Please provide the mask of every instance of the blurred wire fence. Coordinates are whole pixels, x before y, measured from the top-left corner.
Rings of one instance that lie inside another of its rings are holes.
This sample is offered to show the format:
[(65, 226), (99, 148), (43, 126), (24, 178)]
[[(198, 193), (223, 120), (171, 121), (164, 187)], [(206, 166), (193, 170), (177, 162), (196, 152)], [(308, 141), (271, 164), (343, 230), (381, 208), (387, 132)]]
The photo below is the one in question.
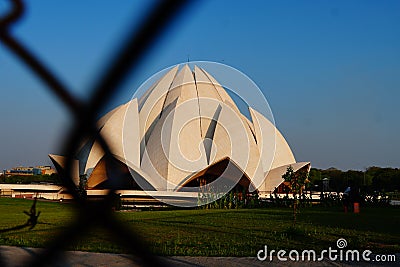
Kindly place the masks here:
[[(69, 89), (56, 77), (54, 73), (41, 62), (38, 56), (34, 54), (20, 41), (11, 34), (11, 28), (14, 22), (18, 21), (24, 14), (24, 3), (20, 0), (9, 0), (13, 3), (10, 12), (0, 19), (0, 41), (45, 84), (51, 93), (55, 94), (62, 103), (67, 106), (74, 119), (74, 125), (63, 145), (63, 153), (66, 157), (65, 171), (59, 174), (63, 182), (78, 204), (78, 215), (75, 220), (68, 225), (64, 231), (55, 236), (46, 249), (31, 258), (27, 265), (34, 266), (52, 265), (62, 251), (77, 240), (84, 238), (88, 229), (94, 226), (99, 226), (108, 231), (112, 236), (114, 241), (125, 248), (133, 255), (132, 259), (136, 264), (152, 266), (161, 266), (166, 264), (152, 254), (135, 232), (118, 221), (113, 214), (108, 199), (114, 192), (111, 187), (109, 195), (102, 200), (94, 201), (87, 200), (79, 194), (79, 190), (72, 180), (72, 167), (73, 159), (82, 141), (89, 137), (97, 136), (96, 120), (100, 112), (110, 98), (118, 89), (128, 74), (132, 74), (151, 47), (172, 22), (188, 5), (190, 1), (180, 0), (171, 0), (158, 2), (150, 11), (136, 31), (128, 32), (126, 40), (120, 48), (115, 52), (115, 56), (105, 66), (105, 71), (99, 75), (97, 81), (91, 89), (92, 94), (88, 101), (83, 101), (74, 97)], [(98, 136), (99, 141), (109, 160), (113, 157), (104, 138)], [(6, 266), (6, 264), (0, 254), (0, 266)]]

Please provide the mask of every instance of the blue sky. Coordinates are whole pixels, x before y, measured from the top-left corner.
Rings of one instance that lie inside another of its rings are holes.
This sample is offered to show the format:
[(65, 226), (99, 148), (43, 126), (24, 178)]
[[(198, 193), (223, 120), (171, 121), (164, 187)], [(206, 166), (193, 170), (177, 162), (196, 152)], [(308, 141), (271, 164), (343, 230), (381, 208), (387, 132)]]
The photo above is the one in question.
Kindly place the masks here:
[[(234, 67), (248, 75), (263, 91), (273, 112), (276, 124), (286, 138), (298, 161), (311, 161), (313, 166), (318, 168), (363, 169), (368, 166), (383, 166), (400, 167), (398, 152), (400, 148), (399, 134), (400, 92), (400, 1), (198, 1), (176, 21), (173, 26), (159, 41), (109, 104), (109, 109), (129, 100), (136, 88), (150, 76), (168, 66), (189, 60), (204, 60), (220, 62)], [(126, 31), (137, 26), (151, 5), (151, 1), (44, 1), (28, 1), (26, 16), (11, 29), (13, 33), (43, 59), (72, 90), (77, 97), (86, 98), (90, 95), (88, 89), (121, 42)], [(70, 124), (69, 111), (0, 43), (0, 169), (9, 168), (18, 165), (48, 164), (47, 154), (60, 152), (60, 145)], [(6, 12), (9, 2), (0, 0), (0, 14)]]

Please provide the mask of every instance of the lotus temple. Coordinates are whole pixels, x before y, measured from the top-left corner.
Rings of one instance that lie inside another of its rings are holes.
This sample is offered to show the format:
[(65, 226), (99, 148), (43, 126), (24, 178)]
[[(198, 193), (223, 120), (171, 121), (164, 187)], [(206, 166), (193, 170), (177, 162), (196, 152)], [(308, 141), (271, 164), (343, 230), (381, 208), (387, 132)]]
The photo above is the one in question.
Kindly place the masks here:
[[(272, 122), (255, 109), (249, 106), (247, 117), (240, 109), (226, 89), (206, 70), (197, 66), (192, 69), (187, 65), (173, 67), (146, 90), (141, 96), (113, 109), (98, 120), (98, 132), (107, 142), (113, 157), (106, 156), (96, 137), (83, 142), (73, 162), (73, 180), (78, 185), (80, 176), (86, 175), (88, 191), (105, 190), (111, 188), (127, 192), (146, 193), (179, 197), (195, 192), (207, 185), (232, 189), (237, 188), (253, 191), (257, 190), (260, 195), (271, 193), (283, 183), (282, 176), (290, 165), (297, 171), (310, 169), (310, 162), (297, 162), (285, 138)], [(65, 157), (57, 155), (48, 155), (58, 170), (64, 167)]]

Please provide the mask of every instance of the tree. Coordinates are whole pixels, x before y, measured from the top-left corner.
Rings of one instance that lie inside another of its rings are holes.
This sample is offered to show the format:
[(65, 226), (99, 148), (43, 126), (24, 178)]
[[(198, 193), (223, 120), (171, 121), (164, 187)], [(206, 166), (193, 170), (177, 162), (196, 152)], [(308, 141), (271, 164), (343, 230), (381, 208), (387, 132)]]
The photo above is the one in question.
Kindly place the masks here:
[(282, 178), (288, 183), (287, 185), (291, 192), (292, 192), (294, 200), (293, 201), (293, 225), (297, 224), (296, 223), (296, 215), (298, 211), (298, 196), (300, 197), (304, 188), (307, 183), (309, 183), (309, 178), (308, 180), (309, 175), (308, 171), (300, 169), (299, 171), (295, 172), (294, 171), (292, 166), (290, 165), (287, 169), (286, 173), (282, 175)]
[(310, 184), (313, 185), (313, 186), (322, 184), (322, 177), (321, 170), (313, 168), (311, 168), (309, 176)]
[(86, 199), (87, 195), (86, 188), (87, 190), (87, 176), (85, 175), (80, 175), (80, 178), (78, 188), (78, 192), (82, 199)]

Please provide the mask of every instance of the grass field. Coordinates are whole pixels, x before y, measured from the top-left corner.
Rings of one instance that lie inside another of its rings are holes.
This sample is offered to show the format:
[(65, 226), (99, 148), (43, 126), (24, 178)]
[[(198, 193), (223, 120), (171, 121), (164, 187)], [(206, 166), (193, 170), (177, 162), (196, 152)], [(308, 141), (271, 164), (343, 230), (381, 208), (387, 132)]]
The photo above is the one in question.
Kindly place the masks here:
[[(360, 214), (344, 213), (338, 208), (311, 207), (302, 209), (298, 217), (298, 227), (292, 228), (292, 211), (288, 208), (247, 209), (231, 210), (186, 210), (123, 212), (115, 212), (116, 216), (135, 230), (143, 237), (155, 253), (161, 255), (193, 255), (216, 256), (255, 256), (258, 250), (268, 244), (268, 249), (312, 249), (319, 251), (331, 247), (335, 248), (337, 238), (346, 238), (349, 249), (369, 249), (375, 253), (400, 253), (400, 208), (362, 208)], [(27, 228), (0, 233), (0, 245), (43, 247), (58, 232), (64, 230), (66, 226), (74, 217), (74, 211), (71, 204), (44, 202), (39, 201), (36, 208), (42, 212), (38, 224), (32, 231)], [(8, 229), (26, 223), (27, 217), (22, 210), (29, 210), (32, 200), (0, 198), (0, 230)], [(102, 252), (127, 252), (124, 248), (119, 247), (107, 233), (106, 229), (93, 229), (78, 243), (72, 245), (67, 249)]]

